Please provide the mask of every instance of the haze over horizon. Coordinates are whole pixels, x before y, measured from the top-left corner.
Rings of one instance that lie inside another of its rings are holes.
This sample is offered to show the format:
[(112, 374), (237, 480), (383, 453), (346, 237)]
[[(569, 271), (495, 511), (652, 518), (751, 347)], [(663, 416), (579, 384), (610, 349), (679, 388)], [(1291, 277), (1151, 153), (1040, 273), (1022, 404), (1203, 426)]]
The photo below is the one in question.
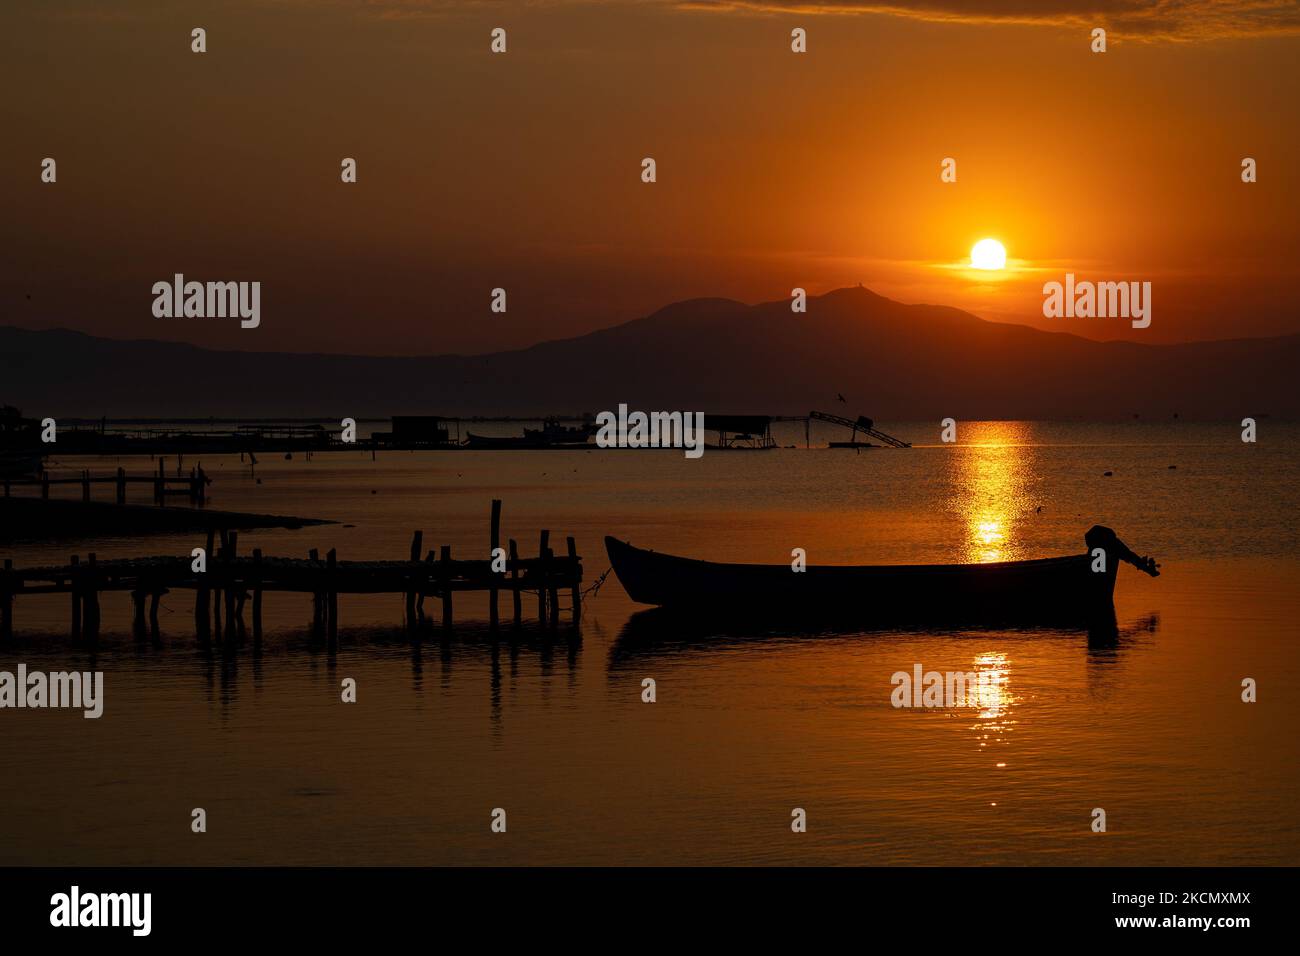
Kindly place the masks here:
[(853, 404), (843, 410), (884, 418), (1118, 419), (1172, 416), (1238, 420), (1246, 416), (1300, 417), (1300, 395), (1293, 386), (1294, 369), (1300, 362), (1300, 336), (1143, 346), (1132, 342), (1103, 342), (984, 320), (955, 308), (901, 304), (862, 288), (846, 288), (809, 301), (807, 313), (793, 314), (786, 300), (747, 305), (724, 299), (696, 299), (665, 307), (644, 318), (583, 335), (490, 354), (380, 357), (330, 354), (200, 350), (191, 345), (144, 340), (125, 342), (65, 332), (34, 332), (0, 326), (0, 401), (44, 414), (157, 417), (163, 395), (168, 416), (391, 415), (549, 414), (631, 407), (784, 414), (828, 406), (842, 392)]
[[(748, 301), (724, 296), (700, 296), (666, 303), (644, 314), (575, 334), (545, 338), (511, 347), (474, 352), (327, 352), (305, 349), (279, 349), (244, 346), (237, 341), (227, 346), (213, 346), (199, 342), (179, 341), (174, 344), (192, 345), (213, 351), (231, 351), (286, 355), (336, 355), (340, 357), (379, 358), (474, 358), (528, 351), (536, 347), (563, 343), (653, 319), (661, 313), (707, 307), (713, 303), (724, 303), (745, 309), (770, 309), (790, 306), (786, 299)], [(1014, 326), (1054, 335), (1105, 344), (1126, 341), (1122, 335), (1106, 338), (1091, 338), (1069, 328), (1042, 328), (1026, 322), (986, 317), (952, 306), (926, 302), (905, 302), (889, 299), (868, 286), (855, 284), (830, 289), (822, 293), (807, 295), (808, 308), (813, 309), (817, 303), (843, 293), (862, 291), (900, 306), (921, 310), (922, 321), (930, 309), (956, 310), (990, 325)], [(174, 341), (162, 336), (118, 336), (84, 332), (73, 324), (32, 327), (17, 323), (0, 323), (0, 327), (28, 331), (69, 332), (124, 343), (168, 343)], [(1196, 341), (1206, 344), (1244, 340), (1274, 339), (1300, 336), (1300, 329), (1273, 334), (1243, 335), (1225, 334), (1220, 337)], [(1138, 340), (1130, 344), (1156, 346), (1181, 343), (1146, 342)], [(797, 321), (808, 313), (792, 314), (792, 321)], [(1121, 323), (1113, 323), (1118, 331)]]

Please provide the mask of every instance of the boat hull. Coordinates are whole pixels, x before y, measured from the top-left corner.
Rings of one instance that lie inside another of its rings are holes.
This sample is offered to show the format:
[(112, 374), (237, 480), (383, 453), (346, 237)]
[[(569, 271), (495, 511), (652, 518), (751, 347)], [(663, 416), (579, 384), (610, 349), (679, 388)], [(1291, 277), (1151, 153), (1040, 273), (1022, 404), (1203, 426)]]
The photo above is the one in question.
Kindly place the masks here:
[(605, 542), (613, 569), (633, 602), (728, 616), (776, 615), (783, 618), (854, 619), (879, 623), (889, 621), (1087, 622), (1112, 615), (1117, 560), (1107, 560), (1105, 571), (1093, 571), (1094, 559), (1089, 553), (1026, 561), (951, 565), (813, 566), (796, 573), (788, 564), (775, 566), (715, 563), (643, 550), (609, 536)]

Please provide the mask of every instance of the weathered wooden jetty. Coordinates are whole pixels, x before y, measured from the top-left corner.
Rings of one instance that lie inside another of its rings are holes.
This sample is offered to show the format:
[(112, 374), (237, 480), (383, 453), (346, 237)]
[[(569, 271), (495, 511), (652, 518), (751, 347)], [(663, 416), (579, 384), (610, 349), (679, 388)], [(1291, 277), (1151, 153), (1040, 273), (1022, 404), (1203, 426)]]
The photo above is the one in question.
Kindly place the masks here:
[(53, 477), (47, 470), (34, 477), (7, 477), (2, 480), (4, 498), (11, 497), (13, 488), (28, 487), (39, 487), (41, 499), (49, 500), (52, 486), (77, 485), (81, 487), (81, 499), (87, 502), (91, 501), (91, 487), (97, 485), (114, 485), (116, 504), (126, 504), (127, 485), (146, 484), (152, 486), (154, 503), (162, 505), (169, 496), (186, 495), (193, 504), (202, 505), (206, 500), (206, 488), (211, 482), (201, 467), (192, 467), (188, 474), (168, 475), (165, 471), (165, 459), (159, 458), (157, 474), (139, 475), (128, 475), (123, 467), (119, 467), (113, 475), (93, 475), (88, 469), (75, 476)]
[(304, 558), (265, 556), (259, 547), (243, 557), (238, 553), (238, 531), (207, 532), (201, 571), (194, 555), (100, 560), (91, 552), (84, 561), (75, 554), (66, 565), (18, 568), (6, 557), (0, 570), (0, 638), (12, 637), (14, 598), (34, 594), (65, 594), (71, 599), (71, 637), (92, 640), (99, 634), (102, 594), (127, 591), (133, 600), (135, 635), (159, 637), (158, 606), (162, 596), (174, 590), (193, 590), (195, 632), (201, 640), (245, 635), (245, 608), (251, 606), (253, 641), (261, 641), (263, 595), (271, 591), (312, 595), (312, 633), (332, 640), (337, 637), (340, 595), (389, 593), (404, 596), (406, 626), (413, 629), (433, 622), (423, 609), (426, 598), (440, 599), (442, 628), (452, 629), (454, 595), (465, 592), (488, 592), (491, 628), (499, 627), (498, 595), (503, 591), (511, 593), (514, 626), (523, 623), (523, 596), (535, 593), (539, 623), (556, 628), (560, 615), (560, 594), (568, 590), (572, 623), (580, 622), (582, 566), (573, 536), (566, 539), (566, 553), (557, 555), (550, 545), (550, 531), (541, 530), (537, 557), (523, 558), (514, 539), (499, 553), (501, 501), (491, 502), (490, 558), (454, 559), (448, 544), (423, 554), (423, 532), (415, 530), (406, 560), (343, 561), (332, 548), (322, 557), (315, 548)]

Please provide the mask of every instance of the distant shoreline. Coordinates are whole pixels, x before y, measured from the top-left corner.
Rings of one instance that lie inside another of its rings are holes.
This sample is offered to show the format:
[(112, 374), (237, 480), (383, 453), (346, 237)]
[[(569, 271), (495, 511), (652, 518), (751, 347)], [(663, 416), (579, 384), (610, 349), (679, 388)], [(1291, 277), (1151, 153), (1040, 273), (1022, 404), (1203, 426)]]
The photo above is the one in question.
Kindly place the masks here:
[(204, 509), (73, 501), (44, 500), (37, 498), (14, 497), (0, 499), (0, 541), (7, 543), (34, 542), (102, 536), (145, 537), (163, 534), (191, 533), (211, 529), (296, 528), (337, 523), (331, 520)]

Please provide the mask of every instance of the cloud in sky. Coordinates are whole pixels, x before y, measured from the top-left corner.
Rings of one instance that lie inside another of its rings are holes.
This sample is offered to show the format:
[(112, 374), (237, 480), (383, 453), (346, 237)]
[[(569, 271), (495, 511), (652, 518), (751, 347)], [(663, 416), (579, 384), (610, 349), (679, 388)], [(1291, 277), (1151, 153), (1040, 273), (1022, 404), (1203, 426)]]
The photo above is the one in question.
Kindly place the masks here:
[[(1300, 36), (1300, 0), (236, 0), (231, 6), (345, 10), (385, 19), (433, 19), (493, 11), (504, 16), (517, 9), (590, 6), (661, 7), (677, 11), (731, 15), (796, 14), (806, 16), (872, 15), (951, 24), (1004, 24), (1074, 28), (1104, 26), (1113, 37), (1150, 41), (1190, 41), (1277, 36)], [(66, 20), (143, 19), (172, 9), (168, 0), (130, 0), (107, 6), (100, 0), (69, 0), (53, 10), (33, 4), (27, 8)]]
[(1196, 40), (1277, 35), (1300, 35), (1300, 4), (1294, 0), (679, 0), (678, 5), (695, 9), (805, 13), (838, 15), (855, 14), (887, 15), (936, 22), (990, 24), (1001, 23), (1052, 26), (1102, 26), (1117, 35), (1149, 40)]
[[(877, 15), (956, 24), (1012, 24), (1046, 26), (1102, 26), (1117, 36), (1146, 40), (1192, 41), (1225, 38), (1248, 38), (1278, 35), (1300, 35), (1300, 3), (1295, 0), (613, 0), (617, 3), (640, 6), (659, 5), (690, 11), (742, 14), (798, 13), (805, 15)], [(386, 18), (437, 16), (470, 9), (508, 11), (514, 3), (479, 0), (353, 0), (360, 7)], [(595, 0), (526, 0), (522, 6), (581, 5)]]

